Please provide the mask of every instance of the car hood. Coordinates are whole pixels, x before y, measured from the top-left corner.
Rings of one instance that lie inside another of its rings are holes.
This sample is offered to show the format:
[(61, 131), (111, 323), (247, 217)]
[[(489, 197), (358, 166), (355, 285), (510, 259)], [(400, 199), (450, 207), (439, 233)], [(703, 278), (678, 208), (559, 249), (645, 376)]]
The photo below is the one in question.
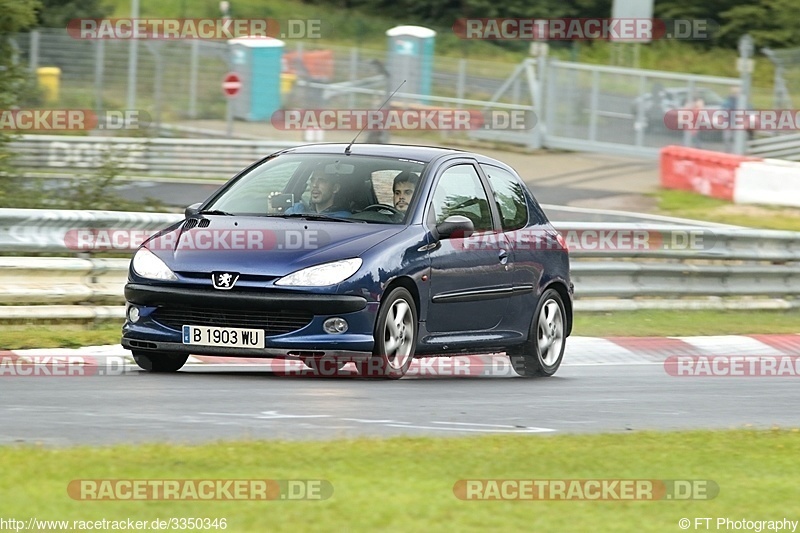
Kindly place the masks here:
[(403, 225), (388, 225), (259, 217), (216, 216), (203, 219), (189, 219), (160, 233), (145, 244), (175, 272), (197, 272), (232, 271), (247, 275), (268, 276), (283, 276), (302, 268), (326, 262), (360, 256), (366, 250), (403, 230)]

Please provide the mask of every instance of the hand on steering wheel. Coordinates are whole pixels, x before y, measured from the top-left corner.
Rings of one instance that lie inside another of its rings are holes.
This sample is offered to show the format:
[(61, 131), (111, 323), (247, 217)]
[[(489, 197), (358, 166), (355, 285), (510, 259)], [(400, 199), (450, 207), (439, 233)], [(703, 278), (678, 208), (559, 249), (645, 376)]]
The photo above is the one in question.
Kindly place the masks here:
[(391, 214), (396, 215), (405, 216), (405, 212), (401, 211), (390, 205), (386, 204), (382, 204), (373, 204), (366, 207), (361, 212), (373, 211), (390, 210)]

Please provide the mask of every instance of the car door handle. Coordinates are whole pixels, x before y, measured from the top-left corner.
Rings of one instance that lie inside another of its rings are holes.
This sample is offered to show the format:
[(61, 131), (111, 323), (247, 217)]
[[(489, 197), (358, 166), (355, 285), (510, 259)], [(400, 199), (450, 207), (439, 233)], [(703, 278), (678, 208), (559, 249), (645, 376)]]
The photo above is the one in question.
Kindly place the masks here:
[(506, 264), (508, 261), (509, 254), (507, 250), (503, 249), (501, 249), (498, 253), (498, 257), (501, 264)]

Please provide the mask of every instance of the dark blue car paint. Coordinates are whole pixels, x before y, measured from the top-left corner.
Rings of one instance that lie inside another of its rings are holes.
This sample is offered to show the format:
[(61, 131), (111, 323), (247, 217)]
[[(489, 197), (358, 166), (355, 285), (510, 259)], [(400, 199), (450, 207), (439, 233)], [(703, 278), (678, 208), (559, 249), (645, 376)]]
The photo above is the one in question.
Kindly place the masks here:
[[(505, 265), (500, 262), (500, 249), (459, 251), (447, 239), (438, 240), (427, 218), (427, 207), (436, 181), (429, 179), (454, 162), (474, 164), (488, 191), (488, 181), (479, 163), (491, 164), (516, 174), (513, 169), (496, 160), (476, 154), (436, 148), (377, 145), (353, 145), (353, 154), (400, 157), (429, 163), (420, 179), (421, 192), (412, 201), (405, 226), (240, 216), (206, 215), (212, 229), (267, 229), (276, 233), (291, 231), (315, 231), (330, 238), (328, 243), (316, 249), (282, 250), (197, 251), (161, 249), (152, 250), (180, 277), (176, 283), (143, 279), (130, 269), (129, 287), (163, 287), (173, 291), (200, 290), (212, 293), (210, 271), (234, 271), (243, 275), (235, 290), (277, 295), (284, 302), (300, 295), (345, 296), (362, 298), (364, 307), (356, 312), (316, 314), (307, 326), (291, 333), (266, 337), (267, 349), (372, 352), (373, 331), (382, 296), (398, 284), (408, 287), (417, 301), (420, 326), (416, 353), (452, 353), (499, 349), (525, 341), (541, 293), (551, 286), (561, 292), (567, 311), (566, 335), (571, 331), (572, 301), (568, 254), (555, 243), (555, 232), (526, 187), (525, 191), (529, 214), (527, 230), (536, 229), (551, 236), (553, 247), (532, 253), (509, 246), (498, 246), (507, 252)], [(181, 333), (153, 321), (149, 316), (155, 307), (144, 305), (138, 324), (125, 323), (122, 343), (127, 347), (225, 355), (258, 356), (257, 350), (181, 346)], [(361, 257), (364, 263), (357, 273), (339, 285), (315, 288), (274, 286), (274, 280), (305, 267), (351, 257)], [(329, 316), (343, 316), (351, 326), (347, 333), (336, 335), (323, 333), (321, 324)], [(292, 149), (284, 152), (308, 153), (342, 153), (343, 145), (318, 145)], [(500, 228), (496, 204), (490, 202), (495, 228)], [(183, 221), (160, 233), (182, 232)], [(232, 183), (259, 165), (261, 161), (234, 177)], [(208, 200), (201, 209), (224, 192), (224, 188)], [(248, 305), (273, 305), (253, 300)], [(145, 342), (135, 347), (130, 341)]]

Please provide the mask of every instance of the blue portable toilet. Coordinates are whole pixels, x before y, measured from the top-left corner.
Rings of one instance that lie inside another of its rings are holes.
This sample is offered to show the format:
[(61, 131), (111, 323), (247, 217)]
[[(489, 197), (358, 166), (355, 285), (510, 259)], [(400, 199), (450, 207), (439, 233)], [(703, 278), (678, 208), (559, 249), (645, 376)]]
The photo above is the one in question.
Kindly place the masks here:
[[(388, 38), (388, 54), (387, 69), (390, 74), (390, 82), (389, 89), (393, 91), (404, 79), (406, 83), (399, 92), (426, 95), (431, 95), (431, 87), (434, 46), (436, 32), (431, 29), (419, 26), (398, 26), (385, 31)], [(427, 99), (419, 99), (423, 103), (427, 103)]]
[(270, 120), (273, 113), (281, 108), (281, 82), (282, 60), (285, 43), (277, 39), (266, 37), (245, 37), (229, 40), (232, 68), (239, 75), (242, 82), (242, 88), (239, 94), (232, 102), (234, 118), (255, 121)]

